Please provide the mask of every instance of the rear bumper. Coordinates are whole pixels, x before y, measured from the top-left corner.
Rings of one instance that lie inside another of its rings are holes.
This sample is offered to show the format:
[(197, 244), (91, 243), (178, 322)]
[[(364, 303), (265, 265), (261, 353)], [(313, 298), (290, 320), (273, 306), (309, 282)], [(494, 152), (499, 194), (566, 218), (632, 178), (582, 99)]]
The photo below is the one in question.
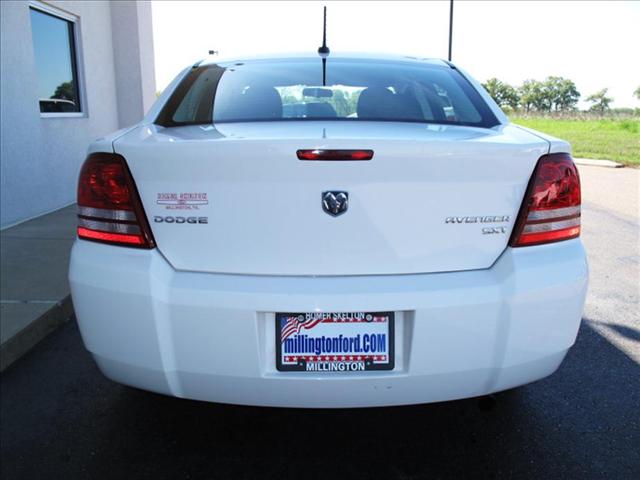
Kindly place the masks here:
[[(77, 240), (73, 248), (69, 272), (72, 294), (83, 341), (106, 376), (121, 383), (178, 397), (237, 404), (295, 407), (351, 407), (414, 404), (478, 396), (532, 382), (554, 372), (575, 340), (586, 294), (588, 273), (585, 253), (579, 239), (554, 244), (507, 250), (489, 270), (417, 275), (333, 277), (274, 277), (176, 272), (157, 250), (146, 251), (110, 246)], [(387, 372), (319, 373), (280, 372), (276, 370), (274, 312), (291, 312), (396, 311), (395, 369)]]

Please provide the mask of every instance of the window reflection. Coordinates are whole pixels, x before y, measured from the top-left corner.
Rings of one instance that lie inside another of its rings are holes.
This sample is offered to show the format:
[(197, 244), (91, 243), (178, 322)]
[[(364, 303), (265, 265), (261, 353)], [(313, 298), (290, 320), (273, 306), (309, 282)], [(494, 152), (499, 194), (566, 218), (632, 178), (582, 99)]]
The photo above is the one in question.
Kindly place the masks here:
[(66, 20), (32, 8), (30, 11), (34, 52), (38, 78), (38, 90), (40, 111), (44, 113), (57, 113), (80, 112), (80, 108), (75, 51), (74, 23)]

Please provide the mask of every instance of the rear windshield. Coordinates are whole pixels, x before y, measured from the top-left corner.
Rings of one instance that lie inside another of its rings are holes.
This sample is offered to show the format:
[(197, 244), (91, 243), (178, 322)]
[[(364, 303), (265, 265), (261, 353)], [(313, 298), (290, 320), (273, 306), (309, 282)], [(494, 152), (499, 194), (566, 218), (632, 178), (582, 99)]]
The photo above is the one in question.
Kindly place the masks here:
[(491, 127), (499, 123), (479, 94), (458, 71), (450, 67), (417, 63), (342, 59), (328, 59), (323, 72), (322, 60), (312, 59), (256, 61), (241, 63), (213, 65), (193, 68), (174, 92), (155, 123), (166, 126), (236, 122), (311, 120), (381, 121), (435, 123)]

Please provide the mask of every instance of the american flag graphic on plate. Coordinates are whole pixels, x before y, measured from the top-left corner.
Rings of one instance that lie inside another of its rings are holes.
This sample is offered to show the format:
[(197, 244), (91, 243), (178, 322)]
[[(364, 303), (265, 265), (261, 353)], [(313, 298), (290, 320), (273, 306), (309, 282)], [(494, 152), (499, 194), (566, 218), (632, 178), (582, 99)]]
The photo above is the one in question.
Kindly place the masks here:
[(370, 370), (391, 370), (394, 366), (394, 312), (315, 312), (313, 313), (276, 313), (276, 364), (279, 371), (335, 372), (354, 372)]

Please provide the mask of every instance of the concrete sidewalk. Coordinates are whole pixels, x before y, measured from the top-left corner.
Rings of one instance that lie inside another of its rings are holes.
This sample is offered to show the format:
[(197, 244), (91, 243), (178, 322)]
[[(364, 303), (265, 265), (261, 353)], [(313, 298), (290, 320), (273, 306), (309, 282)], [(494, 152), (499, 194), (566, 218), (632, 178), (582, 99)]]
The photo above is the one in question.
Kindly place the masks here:
[(73, 205), (4, 230), (0, 234), (0, 372), (25, 353), (60, 324), (66, 321), (72, 314), (72, 308), (67, 277), (70, 249), (75, 237), (76, 217), (76, 206)]
[(614, 168), (623, 168), (624, 164), (616, 162), (609, 160), (593, 159), (581, 158), (574, 158), (574, 162), (578, 165), (585, 166), (592, 166)]

